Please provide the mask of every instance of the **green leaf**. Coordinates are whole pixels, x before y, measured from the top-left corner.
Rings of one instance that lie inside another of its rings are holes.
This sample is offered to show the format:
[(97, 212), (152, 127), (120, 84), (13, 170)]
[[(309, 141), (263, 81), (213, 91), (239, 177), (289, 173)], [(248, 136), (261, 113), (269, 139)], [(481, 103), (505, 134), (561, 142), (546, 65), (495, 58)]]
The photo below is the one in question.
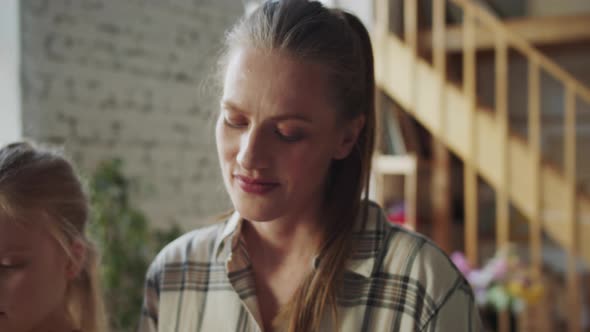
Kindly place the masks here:
[(148, 220), (143, 212), (131, 205), (129, 198), (131, 194), (131, 184), (138, 185), (137, 180), (131, 181), (123, 172), (123, 163), (120, 159), (106, 160), (97, 168), (89, 182), (90, 200), (92, 206), (90, 218), (89, 232), (90, 236), (96, 243), (102, 254), (101, 276), (107, 306), (111, 320), (111, 329), (119, 331), (134, 331), (139, 318), (143, 296), (143, 279), (150, 262), (159, 250), (168, 243), (181, 235), (182, 231), (176, 224), (167, 229), (154, 231), (150, 229)]

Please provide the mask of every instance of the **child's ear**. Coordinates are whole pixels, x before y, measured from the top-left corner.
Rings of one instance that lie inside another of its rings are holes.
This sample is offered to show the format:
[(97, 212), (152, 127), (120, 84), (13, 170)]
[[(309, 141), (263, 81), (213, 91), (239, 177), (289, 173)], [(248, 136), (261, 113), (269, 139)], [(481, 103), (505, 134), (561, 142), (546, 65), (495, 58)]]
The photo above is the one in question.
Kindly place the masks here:
[(71, 256), (66, 267), (66, 276), (68, 280), (72, 280), (78, 277), (84, 267), (86, 260), (87, 249), (83, 241), (79, 239), (75, 239), (72, 243), (70, 248)]
[(338, 160), (345, 159), (351, 152), (357, 141), (361, 131), (364, 127), (365, 123), (365, 115), (361, 115), (349, 122), (344, 129), (343, 134), (339, 141), (333, 158)]

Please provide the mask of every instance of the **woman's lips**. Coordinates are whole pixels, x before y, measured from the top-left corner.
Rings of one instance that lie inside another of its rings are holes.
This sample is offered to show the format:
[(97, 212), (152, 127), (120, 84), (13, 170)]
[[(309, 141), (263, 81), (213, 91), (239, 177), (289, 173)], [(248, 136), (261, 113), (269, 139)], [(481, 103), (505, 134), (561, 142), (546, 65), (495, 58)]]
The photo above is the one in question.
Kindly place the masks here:
[(254, 194), (262, 195), (267, 193), (278, 187), (279, 183), (274, 181), (262, 179), (252, 178), (244, 176), (238, 175), (233, 175), (242, 190), (247, 193)]

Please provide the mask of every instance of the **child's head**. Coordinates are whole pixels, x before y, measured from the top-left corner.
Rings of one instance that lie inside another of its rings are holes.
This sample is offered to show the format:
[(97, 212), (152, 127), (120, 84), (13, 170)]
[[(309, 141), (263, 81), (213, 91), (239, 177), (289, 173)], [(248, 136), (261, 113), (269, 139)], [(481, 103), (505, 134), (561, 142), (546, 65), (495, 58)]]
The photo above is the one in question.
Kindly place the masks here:
[(97, 253), (84, 234), (88, 217), (88, 203), (79, 180), (69, 162), (58, 153), (49, 150), (38, 148), (26, 143), (14, 143), (0, 149), (0, 331), (30, 331), (43, 326), (49, 329), (79, 329), (85, 331), (99, 331), (104, 329), (104, 316), (97, 278)]

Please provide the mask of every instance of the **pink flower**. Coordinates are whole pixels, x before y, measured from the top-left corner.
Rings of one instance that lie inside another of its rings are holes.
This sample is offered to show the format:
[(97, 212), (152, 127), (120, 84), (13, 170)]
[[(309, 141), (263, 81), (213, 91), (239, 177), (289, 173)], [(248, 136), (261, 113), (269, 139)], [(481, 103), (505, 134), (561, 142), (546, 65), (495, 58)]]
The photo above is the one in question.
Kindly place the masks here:
[(485, 289), (486, 288), (492, 283), (493, 279), (493, 274), (489, 271), (485, 269), (481, 269), (483, 270), (474, 270), (469, 273), (467, 277), (467, 279), (472, 286), (472, 287), (477, 288)]
[(509, 269), (509, 265), (505, 258), (501, 257), (500, 258), (496, 258), (492, 261), (490, 265), (490, 269), (493, 275), (493, 279), (496, 280), (503, 280), (507, 273)]
[(463, 253), (456, 251), (451, 254), (451, 259), (452, 261), (461, 272), (464, 276), (468, 276), (472, 269), (468, 261)]

